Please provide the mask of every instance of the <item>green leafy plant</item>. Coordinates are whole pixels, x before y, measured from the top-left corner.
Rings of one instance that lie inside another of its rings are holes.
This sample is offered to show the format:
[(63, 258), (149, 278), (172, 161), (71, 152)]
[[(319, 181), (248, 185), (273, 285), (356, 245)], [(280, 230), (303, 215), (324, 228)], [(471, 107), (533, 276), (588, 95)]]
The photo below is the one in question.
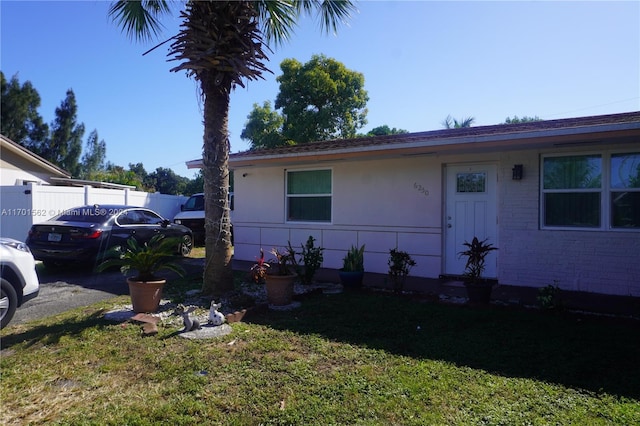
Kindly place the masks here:
[(98, 265), (97, 270), (100, 272), (113, 267), (120, 267), (121, 272), (126, 275), (131, 270), (137, 271), (137, 275), (131, 279), (138, 281), (155, 281), (159, 279), (155, 274), (161, 270), (170, 270), (181, 276), (185, 274), (182, 267), (171, 259), (175, 258), (177, 250), (182, 241), (179, 237), (166, 237), (161, 234), (156, 234), (147, 242), (141, 245), (138, 242), (134, 237), (129, 238), (125, 247), (117, 245), (112, 247), (107, 251), (106, 256), (107, 260)]
[[(321, 266), (324, 259), (322, 252), (325, 249), (321, 247), (315, 247), (314, 243), (315, 239), (311, 236), (309, 236), (306, 244), (302, 245), (302, 249), (301, 256), (299, 260), (305, 266), (302, 266), (296, 263), (296, 269), (303, 284), (311, 284), (317, 271)], [(289, 244), (289, 250), (293, 251), (290, 242)]]
[(560, 295), (561, 290), (558, 285), (558, 281), (554, 280), (552, 285), (548, 285), (544, 287), (538, 288), (538, 293), (537, 300), (540, 305), (542, 309), (549, 310), (553, 310), (562, 308), (562, 303)]
[(349, 272), (364, 272), (364, 256), (365, 244), (358, 248), (352, 245), (350, 249), (347, 253), (343, 259), (343, 266), (342, 271)]
[(389, 268), (388, 273), (389, 278), (393, 284), (393, 288), (396, 293), (402, 292), (406, 278), (409, 274), (412, 267), (416, 265), (416, 263), (407, 252), (395, 248), (390, 250), (390, 253), (388, 263)]
[(276, 275), (292, 275), (293, 273), (292, 269), (296, 263), (295, 258), (296, 254), (289, 243), (288, 247), (281, 251), (276, 248), (272, 248), (270, 252), (275, 258), (269, 263), (272, 265), (276, 265)]
[(478, 285), (482, 283), (481, 275), (485, 268), (486, 256), (492, 251), (497, 250), (498, 249), (491, 244), (487, 243), (487, 239), (481, 241), (476, 237), (474, 237), (471, 243), (466, 241), (462, 244), (468, 248), (460, 252), (459, 253), (459, 257), (466, 257), (465, 271), (464, 275), (465, 279), (465, 283)]

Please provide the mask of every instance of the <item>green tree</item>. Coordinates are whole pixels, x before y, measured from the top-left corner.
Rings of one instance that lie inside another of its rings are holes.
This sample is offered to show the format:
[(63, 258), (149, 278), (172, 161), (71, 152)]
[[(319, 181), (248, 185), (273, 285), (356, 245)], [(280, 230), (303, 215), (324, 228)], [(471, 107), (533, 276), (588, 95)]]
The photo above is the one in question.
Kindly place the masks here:
[(467, 117), (463, 119), (459, 120), (451, 117), (449, 114), (442, 123), (443, 126), (448, 129), (459, 128), (467, 128), (471, 126), (476, 119), (473, 117)]
[(203, 192), (204, 184), (204, 179), (203, 174), (200, 169), (192, 180), (191, 178), (186, 185), (184, 195), (190, 196), (194, 194)]
[(149, 174), (149, 179), (154, 183), (154, 187), (157, 192), (174, 195), (183, 194), (185, 190), (188, 180), (187, 178), (177, 175), (174, 171), (168, 168), (158, 167), (155, 171)]
[(253, 109), (247, 117), (247, 121), (244, 128), (241, 133), (240, 137), (244, 140), (251, 141), (251, 149), (266, 148), (271, 148), (287, 144), (282, 134), (282, 128), (284, 123), (284, 119), (278, 112), (273, 110), (269, 101), (265, 101), (261, 107), (256, 103), (253, 104)]
[(104, 140), (99, 140), (97, 131), (94, 129), (89, 135), (86, 142), (84, 153), (82, 157), (82, 167), (80, 173), (80, 177), (84, 179), (91, 179), (91, 176), (100, 171), (104, 170), (105, 166), (106, 150), (106, 144)]
[(46, 139), (49, 131), (48, 127), (38, 112), (41, 102), (40, 96), (29, 80), (21, 85), (16, 74), (8, 81), (6, 80), (4, 74), (0, 71), (0, 132), (11, 140), (36, 153), (40, 153), (40, 147)]
[(142, 187), (145, 191), (154, 192), (156, 191), (155, 184), (155, 180), (147, 172), (144, 167), (142, 163), (138, 163), (134, 164), (130, 163), (128, 164), (129, 170), (133, 172), (138, 178), (142, 184)]
[(322, 55), (314, 55), (305, 65), (294, 59), (285, 59), (280, 66), (283, 74), (276, 79), (280, 84), (280, 89), (275, 102), (275, 109), (281, 109), (284, 117), (283, 134), (285, 139), (300, 143), (337, 138), (351, 138), (356, 136), (356, 131), (366, 124), (368, 94), (364, 88), (364, 75), (348, 69), (340, 62)]
[(79, 176), (80, 172), (80, 166), (79, 161), (82, 150), (82, 140), (85, 130), (84, 124), (77, 122), (77, 106), (75, 96), (73, 91), (69, 88), (65, 99), (55, 111), (55, 119), (51, 126), (51, 132), (50, 137), (45, 146), (40, 150), (41, 156), (71, 173), (75, 177)]
[(541, 119), (537, 116), (532, 117), (524, 116), (520, 118), (518, 116), (514, 115), (512, 118), (508, 117), (506, 118), (504, 123), (501, 124), (514, 124), (531, 122), (544, 121)]
[(409, 133), (409, 131), (404, 129), (391, 128), (387, 125), (383, 125), (372, 129), (363, 136), (378, 136), (389, 135), (402, 134)]
[[(175, 72), (184, 70), (199, 83), (203, 99), (204, 120), (203, 161), (205, 203), (206, 257), (203, 280), (203, 294), (219, 295), (233, 288), (232, 253), (228, 198), (229, 178), (228, 160), (230, 147), (228, 129), (230, 93), (238, 85), (244, 88), (244, 81), (259, 79), (268, 70), (265, 64), (270, 41), (279, 44), (288, 39), (299, 17), (317, 10), (323, 29), (335, 30), (340, 22), (347, 18), (354, 7), (351, 1), (305, 0), (263, 1), (187, 1), (180, 16), (183, 21), (179, 33), (173, 37), (169, 55), (181, 63), (170, 70)], [(161, 28), (160, 18), (171, 11), (166, 1), (133, 1), (121, 0), (112, 4), (109, 13), (130, 36), (142, 40), (155, 37)]]
[(145, 189), (142, 182), (135, 172), (128, 170), (121, 166), (116, 165), (108, 161), (105, 166), (104, 170), (93, 173), (90, 177), (90, 179), (97, 181), (107, 182), (133, 186), (139, 189)]

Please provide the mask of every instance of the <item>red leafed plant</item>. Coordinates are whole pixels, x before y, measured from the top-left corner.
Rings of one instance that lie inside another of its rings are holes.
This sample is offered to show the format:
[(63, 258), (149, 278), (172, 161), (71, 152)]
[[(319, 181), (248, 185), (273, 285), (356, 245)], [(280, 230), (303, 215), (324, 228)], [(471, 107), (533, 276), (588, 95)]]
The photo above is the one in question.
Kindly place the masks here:
[(260, 257), (255, 259), (258, 261), (252, 266), (250, 270), (251, 278), (255, 283), (260, 284), (264, 284), (266, 277), (268, 268), (270, 268), (270, 264), (266, 263), (264, 257), (264, 253), (263, 249), (260, 249)]

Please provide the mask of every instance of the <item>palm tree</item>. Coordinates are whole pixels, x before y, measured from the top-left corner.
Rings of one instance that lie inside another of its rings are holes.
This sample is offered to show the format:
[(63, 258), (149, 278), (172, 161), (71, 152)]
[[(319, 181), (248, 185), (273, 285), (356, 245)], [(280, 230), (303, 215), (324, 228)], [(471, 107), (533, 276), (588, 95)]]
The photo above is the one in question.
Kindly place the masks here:
[(458, 128), (466, 128), (471, 126), (476, 119), (473, 117), (468, 117), (463, 119), (459, 121), (456, 119), (451, 117), (449, 114), (441, 124), (447, 129)]
[[(205, 203), (206, 259), (203, 280), (203, 293), (217, 296), (233, 288), (233, 275), (231, 267), (232, 254), (228, 198), (229, 174), (228, 160), (230, 149), (228, 127), (230, 94), (237, 85), (244, 87), (244, 81), (262, 79), (262, 74), (269, 71), (265, 64), (268, 59), (269, 43), (280, 44), (289, 39), (299, 16), (317, 11), (323, 31), (335, 31), (340, 23), (345, 21), (356, 8), (351, 0), (267, 0), (245, 1), (188, 0), (180, 14), (182, 21), (180, 32), (165, 42), (171, 42), (169, 56), (180, 63), (170, 70), (174, 72), (185, 70), (188, 77), (194, 77), (199, 83), (204, 106), (203, 165)], [(167, 0), (118, 0), (110, 6), (109, 15), (130, 37), (139, 40), (155, 38), (161, 31), (160, 17), (171, 12)]]

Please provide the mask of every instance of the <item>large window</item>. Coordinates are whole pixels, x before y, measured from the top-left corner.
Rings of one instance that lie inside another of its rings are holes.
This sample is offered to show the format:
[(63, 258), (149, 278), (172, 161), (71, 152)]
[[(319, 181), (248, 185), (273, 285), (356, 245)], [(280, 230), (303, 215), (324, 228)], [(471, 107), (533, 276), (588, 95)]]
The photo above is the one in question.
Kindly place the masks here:
[(543, 227), (584, 228), (602, 229), (607, 228), (640, 228), (640, 153), (620, 153), (610, 154), (598, 154), (544, 157), (542, 163), (542, 210), (541, 221)]
[(332, 188), (332, 174), (331, 170), (324, 169), (321, 170), (288, 171), (286, 176), (287, 220), (292, 221), (323, 222), (331, 222)]
[(631, 154), (615, 154), (611, 156), (611, 176), (610, 180), (611, 194), (611, 223), (613, 228), (633, 228), (640, 229), (640, 153), (633, 153)]

